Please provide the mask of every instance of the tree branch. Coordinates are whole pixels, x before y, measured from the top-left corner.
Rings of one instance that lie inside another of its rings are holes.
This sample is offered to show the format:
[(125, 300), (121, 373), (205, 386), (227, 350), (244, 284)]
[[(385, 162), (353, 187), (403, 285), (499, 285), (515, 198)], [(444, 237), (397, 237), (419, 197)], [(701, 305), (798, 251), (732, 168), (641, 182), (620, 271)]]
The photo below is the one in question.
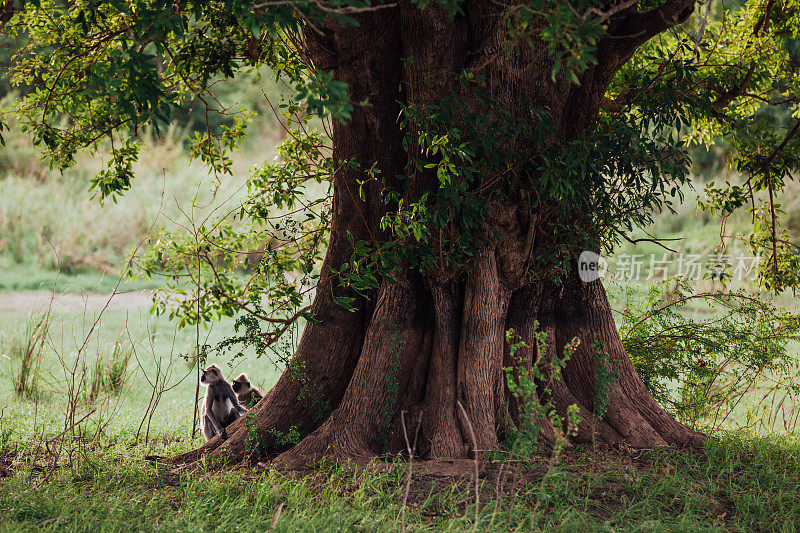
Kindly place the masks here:
[(614, 36), (627, 39), (630, 46), (634, 49), (660, 33), (685, 22), (694, 11), (695, 0), (669, 0), (660, 6), (642, 13), (636, 12), (630, 12), (617, 26), (614, 30)]
[[(750, 66), (742, 81), (728, 91), (720, 95), (713, 104), (715, 108), (720, 109), (728, 106), (737, 98), (745, 93), (751, 81), (756, 69), (756, 62), (752, 60)], [(752, 34), (754, 38), (758, 38), (767, 25), (774, 0), (769, 0), (766, 5), (764, 12), (755, 25)], [(750, 47), (753, 41), (749, 41), (747, 46)]]
[(5, 0), (2, 7), (2, 11), (0, 11), (0, 31), (2, 31), (7, 24), (11, 19), (17, 11), (13, 0)]

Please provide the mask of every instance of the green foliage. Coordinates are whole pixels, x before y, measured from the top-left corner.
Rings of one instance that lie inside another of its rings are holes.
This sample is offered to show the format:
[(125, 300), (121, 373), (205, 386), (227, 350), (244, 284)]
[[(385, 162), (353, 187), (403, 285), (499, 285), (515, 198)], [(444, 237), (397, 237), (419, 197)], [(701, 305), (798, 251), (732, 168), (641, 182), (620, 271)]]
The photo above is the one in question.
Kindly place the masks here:
[(580, 343), (579, 338), (574, 338), (564, 346), (563, 354), (560, 358), (552, 349), (553, 355), (548, 358), (548, 336), (546, 332), (538, 330), (538, 322), (534, 322), (534, 344), (532, 360), (526, 360), (517, 352), (532, 349), (525, 342), (517, 337), (513, 329), (506, 331), (506, 340), (509, 345), (509, 358), (517, 364), (504, 368), (507, 388), (510, 393), (517, 398), (519, 406), (519, 423), (506, 440), (509, 453), (529, 459), (539, 452), (539, 439), (543, 423), (547, 423), (552, 429), (556, 439), (553, 456), (556, 459), (570, 437), (574, 435), (580, 422), (577, 405), (570, 405), (565, 416), (559, 415), (552, 401), (552, 382), (561, 379), (561, 372)]
[(295, 99), (305, 103), (309, 113), (320, 117), (325, 117), (329, 115), (345, 120), (350, 118), (352, 106), (347, 94), (347, 85), (339, 80), (335, 80), (332, 72), (322, 72), (311, 73), (307, 82), (299, 83), (295, 86)]
[(737, 210), (747, 210), (752, 217), (751, 230), (735, 236), (748, 243), (753, 254), (763, 254), (767, 260), (760, 265), (759, 279), (763, 287), (776, 292), (797, 286), (796, 267), (797, 248), (783, 242), (779, 196), (798, 169), (797, 107), (800, 102), (798, 98), (796, 42), (800, 20), (793, 6), (785, 5), (779, 8), (752, 2), (733, 5), (713, 1), (696, 14), (693, 23), (685, 25), (696, 31), (671, 31), (663, 33), (642, 46), (620, 71), (609, 89), (609, 97), (639, 123), (688, 142), (696, 156), (723, 146), (726, 165), (743, 176), (744, 183), (709, 184), (699, 206), (724, 217)]
[[(308, 292), (318, 277), (317, 265), (327, 240), (326, 232), (330, 214), (328, 194), (333, 171), (331, 159), (325, 154), (321, 136), (314, 131), (305, 135), (290, 136), (276, 147), (277, 159), (254, 168), (247, 181), (247, 194), (242, 204), (218, 216), (208, 217), (200, 225), (192, 221), (188, 231), (164, 231), (150, 241), (146, 252), (135, 258), (130, 273), (134, 277), (164, 276), (167, 281), (155, 302), (157, 314), (166, 313), (182, 327), (238, 315), (235, 335), (217, 348), (225, 353), (241, 346), (254, 346), (259, 356), (274, 348), (272, 344), (301, 320), (314, 320), (306, 307)], [(262, 301), (269, 301), (269, 309), (264, 309)]]
[[(248, 454), (253, 457), (262, 457), (264, 453), (268, 450), (268, 438), (258, 430), (257, 421), (257, 417), (254, 412), (248, 411), (244, 418), (244, 427), (247, 434), (245, 442), (245, 446)], [(275, 437), (276, 443), (280, 441), (284, 436), (279, 432), (271, 428), (269, 432)]]
[(270, 427), (269, 432), (275, 439), (274, 448), (281, 449), (288, 448), (298, 443), (301, 439), (301, 434), (297, 426), (293, 426), (286, 432), (282, 432)]
[(141, 144), (130, 138), (122, 140), (122, 146), (116, 147), (112, 141), (111, 156), (111, 162), (108, 167), (101, 170), (91, 181), (90, 191), (97, 189), (102, 200), (109, 197), (116, 202), (116, 196), (130, 189), (133, 176), (133, 165), (138, 159)]
[[(605, 14), (596, 9), (592, 3), (583, 1), (565, 3), (548, 0), (536, 0), (511, 7), (504, 12), (508, 29), (509, 46), (518, 48), (522, 45), (535, 46), (535, 38), (541, 39), (546, 45), (548, 54), (553, 58), (552, 78), (554, 81), (561, 71), (570, 83), (580, 85), (579, 76), (592, 65), (597, 65), (597, 60), (595, 56), (597, 40), (606, 33), (607, 26)], [(538, 33), (530, 30), (539, 29)]]
[(315, 413), (314, 423), (321, 423), (333, 410), (328, 400), (316, 384), (312, 382), (307, 373), (304, 362), (295, 360), (288, 364), (287, 370), (290, 374), (291, 378), (301, 384), (297, 400), (304, 403), (311, 411)]
[(595, 357), (595, 371), (596, 375), (593, 414), (600, 420), (606, 413), (610, 404), (610, 389), (619, 380), (619, 375), (617, 371), (613, 369), (610, 357), (603, 350), (602, 342), (596, 341), (592, 344)]
[(219, 134), (213, 134), (208, 131), (201, 133), (195, 132), (194, 137), (189, 139), (189, 157), (200, 160), (217, 176), (232, 173), (233, 160), (229, 154), (238, 148), (244, 141), (246, 124), (250, 117), (237, 116), (233, 125), (221, 125)]
[[(794, 370), (797, 361), (788, 348), (800, 339), (800, 316), (745, 292), (716, 292), (694, 293), (688, 283), (678, 280), (655, 284), (641, 297), (632, 287), (623, 291), (624, 321), (619, 325), (623, 343), (645, 385), (662, 406), (688, 425), (712, 430), (732, 423), (763, 430), (776, 423), (774, 410), (791, 403), (799, 393)], [(698, 320), (688, 316), (689, 304), (700, 305), (706, 315)], [(798, 415), (790, 408), (783, 416), (787, 416), (790, 429)]]
[(752, 254), (767, 259), (760, 264), (758, 274), (758, 281), (765, 290), (776, 292), (789, 288), (795, 296), (800, 283), (800, 249), (791, 240), (789, 229), (780, 229), (775, 218), (785, 214), (780, 205), (761, 202), (759, 206), (753, 210), (753, 231), (747, 243)]
[[(11, 83), (26, 89), (17, 111), (35, 143), (45, 149), (49, 160), (60, 169), (74, 165), (76, 152), (85, 147), (96, 149), (98, 139), (123, 139), (123, 147), (115, 150), (113, 159), (93, 180), (102, 198), (124, 192), (130, 185), (130, 171), (138, 150), (137, 132), (148, 123), (158, 132), (167, 126), (175, 108), (191, 101), (203, 103), (206, 132), (198, 132), (190, 153), (220, 173), (230, 172), (229, 154), (242, 140), (245, 110), (230, 123), (215, 127), (208, 119), (209, 115), (228, 115), (228, 108), (216, 98), (213, 88), (216, 81), (268, 65), (275, 77), (296, 87), (289, 101), (292, 106), (304, 105), (310, 113), (348, 117), (350, 107), (344, 86), (326, 73), (310, 72), (294, 47), (298, 25), (294, 9), (289, 5), (266, 10), (252, 9), (250, 4), (234, 2), (219, 3), (195, 2), (178, 6), (162, 0), (130, 3), (87, 0), (72, 5), (46, 0), (19, 10), (5, 29), (6, 37), (24, 42), (10, 60)], [(313, 2), (304, 3), (317, 20), (324, 14), (347, 23), (349, 16), (319, 10)]]

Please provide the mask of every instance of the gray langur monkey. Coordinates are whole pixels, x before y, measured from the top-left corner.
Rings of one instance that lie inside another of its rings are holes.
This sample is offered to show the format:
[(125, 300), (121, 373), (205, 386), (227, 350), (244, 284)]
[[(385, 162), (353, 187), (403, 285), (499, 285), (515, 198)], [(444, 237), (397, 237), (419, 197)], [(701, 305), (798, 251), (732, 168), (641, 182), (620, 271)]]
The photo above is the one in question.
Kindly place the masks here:
[(259, 389), (252, 386), (246, 374), (242, 372), (232, 383), (232, 388), (236, 393), (240, 403), (248, 408), (254, 407), (263, 397), (263, 395)]
[(219, 367), (211, 365), (203, 370), (200, 381), (208, 387), (205, 394), (201, 414), (201, 426), (206, 439), (210, 440), (216, 435), (220, 435), (223, 439), (227, 439), (225, 428), (248, 411), (241, 406), (230, 384), (225, 380)]

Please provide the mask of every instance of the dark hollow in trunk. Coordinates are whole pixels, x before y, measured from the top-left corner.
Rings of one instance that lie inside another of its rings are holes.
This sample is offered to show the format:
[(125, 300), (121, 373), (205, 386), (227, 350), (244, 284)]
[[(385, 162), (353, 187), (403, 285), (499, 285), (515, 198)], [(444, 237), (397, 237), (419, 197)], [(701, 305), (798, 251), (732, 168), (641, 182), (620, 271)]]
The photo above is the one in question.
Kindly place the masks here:
[[(470, 457), (473, 431), (478, 450), (494, 449), (509, 424), (519, 423), (519, 401), (508, 392), (503, 368), (511, 365), (504, 333), (512, 327), (530, 348), (535, 346), (535, 324), (548, 334), (548, 354), (535, 354), (535, 347), (516, 353), (528, 367), (539, 357), (546, 362), (576, 336), (581, 342), (564, 369), (562, 379), (550, 381), (552, 403), (561, 414), (575, 403), (582, 417), (574, 442), (625, 443), (635, 447), (700, 445), (704, 438), (673, 419), (655, 402), (636, 373), (617, 332), (605, 292), (600, 282), (584, 283), (573, 273), (558, 281), (525, 277), (536, 214), (522, 216), (524, 197), (500, 210), (513, 215), (492, 218), (502, 230), (500, 240), (490, 242), (462, 278), (438, 272), (423, 276), (410, 270), (396, 273), (397, 284), (384, 283), (366, 299), (356, 298), (357, 312), (347, 312), (334, 302), (333, 295), (346, 295), (328, 270), (345, 262), (352, 252), (346, 236), (348, 231), (359, 241), (379, 242), (387, 238), (378, 228), (385, 209), (377, 183), (368, 182), (364, 202), (357, 195), (362, 172), (346, 165), (335, 173), (331, 239), (312, 309), (320, 322), (308, 324), (292, 361), (280, 379), (250, 415), (228, 428), (229, 440), (213, 439), (201, 448), (173, 459), (180, 462), (195, 460), (205, 451), (236, 460), (273, 457), (286, 466), (305, 466), (325, 455), (364, 461), (378, 454), (404, 451), (420, 420), (418, 454), (425, 457)], [(495, 2), (466, 2), (466, 15), (452, 20), (434, 6), (422, 11), (409, 4), (358, 15), (359, 27), (325, 27), (324, 36), (308, 31), (308, 55), (318, 68), (335, 71), (336, 78), (347, 83), (353, 103), (369, 99), (370, 106), (356, 106), (349, 122), (336, 122), (333, 134), (335, 160), (357, 160), (364, 169), (376, 164), (385, 178), (404, 174), (408, 160), (398, 119), (402, 105), (429, 106), (454, 89), (453, 76), (464, 69), (481, 71), (493, 95), (510, 106), (533, 100), (549, 110), (558, 126), (552, 141), (566, 141), (593, 126), (608, 81), (641, 42), (626, 38), (610, 38), (597, 46), (598, 64), (583, 72), (579, 86), (551, 77), (552, 61), (542, 43), (510, 52), (505, 48), (506, 26)], [(602, 417), (595, 416), (598, 345), (619, 376), (607, 390), (608, 408)], [(421, 175), (411, 186), (411, 193), (431, 187), (431, 176)], [(295, 428), (304, 438), (287, 449), (285, 435)], [(551, 428), (543, 427), (542, 441), (552, 443), (555, 436)], [(403, 435), (401, 416), (405, 417), (408, 435)]]

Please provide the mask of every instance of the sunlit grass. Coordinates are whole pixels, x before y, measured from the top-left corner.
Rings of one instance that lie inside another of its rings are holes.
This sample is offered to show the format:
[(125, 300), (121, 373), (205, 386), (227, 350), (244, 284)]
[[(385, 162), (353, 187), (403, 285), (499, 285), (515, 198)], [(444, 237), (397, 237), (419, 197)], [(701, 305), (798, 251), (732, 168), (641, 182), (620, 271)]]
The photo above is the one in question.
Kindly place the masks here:
[[(13, 423), (21, 434), (31, 436), (38, 430), (50, 428), (43, 420), (57, 421), (63, 414), (66, 407), (65, 389), (70, 379), (68, 372), (78, 357), (85, 368), (85, 400), (96, 400), (106, 395), (110, 396), (98, 406), (85, 406), (84, 412), (97, 407), (98, 416), (108, 417), (112, 427), (124, 428), (140, 422), (147, 413), (156, 381), (163, 392), (151, 420), (154, 432), (187, 421), (191, 427), (197, 375), (193, 367), (198, 333), (195, 329), (178, 330), (164, 317), (151, 316), (147, 307), (125, 310), (78, 309), (70, 312), (54, 310), (37, 368), (37, 403), (26, 400), (24, 395), (15, 393), (14, 386), (19, 374), (20, 364), (16, 356), (9, 355), (17, 347), (37, 316), (0, 314), (0, 321), (4, 326), (0, 333), (0, 375), (5, 376), (0, 382), (0, 401), (5, 407), (5, 423)], [(212, 351), (207, 362), (218, 364), (229, 377), (244, 371), (263, 390), (268, 390), (279, 377), (282, 365), (265, 357), (257, 358), (251, 350), (243, 350), (241, 355), (231, 354), (223, 356)], [(201, 328), (199, 342), (213, 347), (221, 340), (233, 335), (233, 321), (221, 321), (209, 330)], [(126, 358), (125, 377), (121, 376), (121, 364)], [(35, 410), (40, 420), (36, 421), (29, 415)]]

